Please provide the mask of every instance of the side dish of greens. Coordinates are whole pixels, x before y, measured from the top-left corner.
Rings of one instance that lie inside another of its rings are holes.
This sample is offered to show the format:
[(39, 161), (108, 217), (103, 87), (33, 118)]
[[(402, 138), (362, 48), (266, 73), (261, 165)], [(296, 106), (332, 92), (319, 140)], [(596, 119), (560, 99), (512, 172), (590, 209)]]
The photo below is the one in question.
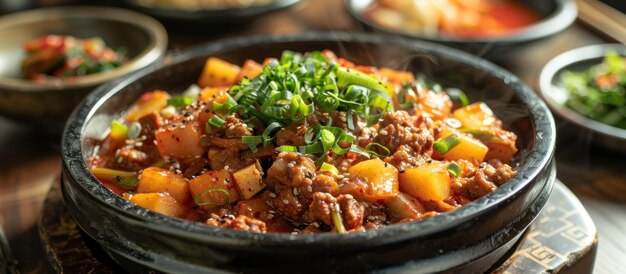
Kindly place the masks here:
[(597, 121), (613, 126), (626, 129), (626, 58), (613, 51), (608, 51), (606, 54), (602, 63), (591, 67), (583, 72), (566, 71), (561, 74), (561, 80), (568, 94), (566, 106), (582, 115)]

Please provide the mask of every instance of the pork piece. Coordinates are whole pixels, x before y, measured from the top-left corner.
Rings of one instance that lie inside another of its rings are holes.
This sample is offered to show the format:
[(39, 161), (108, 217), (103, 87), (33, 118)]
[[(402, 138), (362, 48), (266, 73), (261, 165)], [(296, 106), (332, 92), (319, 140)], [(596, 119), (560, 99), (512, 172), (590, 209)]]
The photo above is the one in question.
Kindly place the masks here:
[(233, 115), (229, 115), (224, 118), (225, 123), (218, 129), (216, 131), (215, 135), (224, 138), (232, 139), (237, 138), (244, 136), (249, 136), (253, 133), (242, 120)]
[(276, 151), (271, 145), (267, 147), (260, 148), (254, 153), (249, 150), (242, 150), (238, 147), (232, 147), (224, 149), (216, 149), (214, 153), (209, 152), (209, 158), (211, 169), (216, 170), (228, 168), (231, 171), (235, 171), (254, 163), (259, 160), (275, 155)]
[(225, 215), (221, 217), (213, 213), (210, 218), (205, 222), (208, 225), (229, 228), (244, 231), (263, 233), (267, 232), (266, 225), (264, 222), (257, 219), (248, 217), (243, 215), (238, 215), (236, 218), (232, 215)]
[(336, 198), (327, 193), (319, 192), (315, 192), (313, 195), (313, 199), (309, 207), (309, 210), (307, 216), (307, 221), (312, 222), (319, 221), (330, 226), (334, 226), (332, 219), (332, 215), (333, 211), (339, 210), (345, 230), (350, 230), (361, 227), (363, 223), (365, 211), (364, 206), (350, 195), (341, 195)]
[(269, 204), (280, 214), (292, 222), (296, 223), (300, 223), (303, 221), (302, 218), (303, 212), (305, 212), (307, 203), (301, 192), (300, 188), (294, 187), (279, 184), (275, 185), (274, 192), (271, 199), (269, 200)]
[(286, 145), (295, 146), (300, 146), (305, 145), (304, 137), (307, 131), (307, 126), (303, 124), (300, 125), (296, 124), (291, 124), (288, 126), (280, 130), (276, 133), (276, 142), (278, 146)]
[(137, 121), (141, 127), (140, 133), (138, 137), (145, 136), (145, 141), (152, 144), (155, 139), (155, 133), (158, 129), (164, 125), (163, 120), (160, 115), (156, 112), (152, 112), (139, 118)]
[(340, 208), (344, 227), (348, 230), (351, 230), (360, 227), (363, 223), (364, 215), (365, 211), (364, 206), (350, 195), (341, 195), (337, 198)]
[(493, 160), (488, 163), (482, 163), (473, 175), (468, 177), (458, 179), (456, 183), (452, 184), (456, 192), (466, 197), (471, 200), (474, 200), (483, 196), (495, 190), (499, 186), (516, 174), (509, 165), (500, 162), (496, 160)]
[(292, 152), (281, 152), (267, 172), (267, 179), (283, 185), (295, 187), (311, 185), (316, 172), (316, 168), (313, 160), (298, 153)]

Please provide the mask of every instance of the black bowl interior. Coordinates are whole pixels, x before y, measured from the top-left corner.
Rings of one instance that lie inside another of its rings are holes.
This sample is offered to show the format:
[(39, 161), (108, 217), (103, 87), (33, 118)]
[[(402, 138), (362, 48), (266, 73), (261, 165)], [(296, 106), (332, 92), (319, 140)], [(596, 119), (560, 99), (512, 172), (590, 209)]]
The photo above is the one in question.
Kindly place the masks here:
[[(258, 256), (258, 260), (245, 260), (251, 265), (262, 264), (269, 252), (295, 260), (306, 260), (306, 256), (298, 257), (294, 255), (310, 252), (328, 252), (330, 246), (337, 252), (353, 252), (341, 256), (325, 258), (336, 264), (342, 259), (362, 253), (362, 260), (369, 260), (366, 250), (354, 252), (365, 247), (404, 245), (417, 238), (423, 239), (410, 252), (400, 253), (389, 252), (389, 256), (368, 262), (373, 265), (407, 260), (407, 256), (430, 256), (458, 248), (471, 235), (469, 241), (489, 239), (480, 248), (493, 248), (513, 239), (520, 231), (509, 230), (493, 239), (494, 230), (519, 219), (542, 191), (550, 191), (545, 187), (547, 180), (554, 179), (554, 173), (548, 170), (553, 155), (555, 134), (553, 119), (543, 102), (526, 86), (514, 76), (484, 60), (440, 46), (426, 43), (410, 43), (388, 37), (356, 34), (335, 33), (331, 34), (308, 34), (291, 37), (251, 37), (229, 40), (200, 47), (175, 57), (162, 68), (142, 71), (99, 88), (76, 109), (67, 124), (62, 143), (62, 156), (65, 169), (64, 176), (68, 185), (64, 185), (66, 204), (76, 204), (76, 209), (95, 205), (103, 210), (87, 222), (116, 222), (116, 230), (126, 229), (126, 236), (145, 229), (156, 231), (155, 235), (169, 235), (170, 239), (151, 237), (160, 243), (159, 252), (172, 252), (164, 246), (181, 249), (185, 242), (203, 243), (204, 247), (214, 245), (232, 252), (243, 246)], [(93, 154), (97, 142), (108, 129), (112, 119), (118, 118), (141, 93), (159, 88), (175, 93), (183, 90), (196, 81), (208, 56), (216, 56), (239, 65), (248, 58), (260, 61), (267, 57), (278, 57), (284, 49), (301, 52), (329, 49), (355, 63), (411, 70), (420, 73), (449, 87), (456, 87), (465, 91), (472, 101), (485, 101), (509, 128), (518, 134), (518, 146), (520, 150), (515, 160), (518, 175), (492, 193), (456, 210), (441, 215), (404, 224), (397, 224), (367, 232), (338, 235), (324, 233), (315, 235), (257, 234), (212, 227), (179, 219), (166, 217), (131, 204), (108, 190), (90, 174), (85, 162)], [(187, 261), (202, 260), (208, 256), (218, 261), (207, 264), (217, 264), (221, 258), (228, 262), (232, 254), (227, 252), (221, 257), (211, 253), (199, 258), (199, 254), (193, 252), (186, 255), (169, 254), (178, 257), (183, 256)], [(465, 232), (441, 239), (442, 232), (451, 230)], [(477, 253), (470, 252), (459, 255), (465, 260), (473, 260)], [(90, 233), (97, 225), (80, 226)], [(487, 214), (494, 214), (492, 218), (482, 219)], [(497, 212), (508, 205), (508, 210)], [(70, 210), (78, 215), (85, 213)], [(446, 262), (453, 266), (457, 262)]]

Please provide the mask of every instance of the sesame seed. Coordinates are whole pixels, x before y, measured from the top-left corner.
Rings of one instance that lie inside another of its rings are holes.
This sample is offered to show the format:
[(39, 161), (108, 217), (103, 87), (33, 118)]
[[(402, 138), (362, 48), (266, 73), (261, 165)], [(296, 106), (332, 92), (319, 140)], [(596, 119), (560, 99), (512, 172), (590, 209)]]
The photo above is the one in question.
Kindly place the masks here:
[(282, 203), (283, 202), (285, 204), (289, 204), (289, 201), (287, 199), (283, 199)]
[(295, 163), (293, 160), (292, 162), (290, 162), (286, 165), (290, 168), (294, 168), (295, 167)]
[(340, 117), (340, 119), (342, 122), (346, 122), (347, 121), (346, 117)]
[(312, 188), (309, 184), (309, 186), (307, 186), (307, 190), (308, 192), (312, 192)]
[(293, 192), (294, 196), (296, 196), (300, 193), (299, 192), (297, 188), (293, 188)]
[(313, 222), (312, 225), (315, 227), (319, 228), (319, 224), (317, 222)]
[(271, 192), (270, 191), (269, 196), (273, 198), (277, 197), (275, 193)]
[(384, 130), (380, 130), (379, 133), (380, 135), (387, 136), (388, 134), (388, 132), (387, 131), (383, 129)]

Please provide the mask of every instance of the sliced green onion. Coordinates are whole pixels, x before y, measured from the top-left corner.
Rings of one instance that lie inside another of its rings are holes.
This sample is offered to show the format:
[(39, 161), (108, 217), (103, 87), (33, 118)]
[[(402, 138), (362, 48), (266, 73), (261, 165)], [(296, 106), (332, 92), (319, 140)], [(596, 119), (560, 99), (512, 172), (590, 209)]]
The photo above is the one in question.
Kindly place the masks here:
[(208, 120), (208, 123), (212, 126), (218, 128), (220, 128), (225, 122), (225, 120), (217, 116), (213, 116), (212, 118)]
[(112, 169), (100, 167), (95, 168), (91, 169), (92, 174), (97, 178), (103, 180), (109, 181), (114, 183), (119, 186), (127, 190), (132, 190), (136, 188), (138, 183), (138, 176), (136, 172), (123, 171), (119, 170)]
[(339, 172), (337, 168), (333, 165), (326, 163), (322, 163), (322, 164), (319, 170), (322, 171), (328, 171), (336, 175), (340, 173)]
[(263, 139), (264, 140), (262, 136), (242, 136), (241, 141), (242, 139), (242, 142), (248, 146), (248, 147), (253, 153), (258, 151), (257, 145), (263, 143)]
[(344, 227), (341, 215), (338, 209), (338, 205), (335, 204), (333, 210), (331, 210), (331, 217), (334, 225), (337, 231), (337, 233), (342, 234), (346, 233), (345, 227)]
[(228, 113), (234, 107), (238, 105), (236, 101), (230, 96), (228, 96), (228, 99), (223, 103), (221, 103), (213, 102), (213, 108), (215, 112), (222, 114)]
[(487, 130), (481, 129), (462, 129), (461, 132), (470, 134), (476, 138), (482, 141), (487, 141), (493, 139), (493, 138), (497, 138), (493, 132)]
[(184, 107), (192, 104), (193, 103), (193, 99), (191, 97), (179, 95), (180, 96), (175, 96), (170, 99), (167, 101), (168, 105), (170, 105), (176, 107)]
[[(390, 155), (391, 155), (391, 153), (389, 149), (380, 143), (373, 142), (368, 144), (365, 148), (366, 151), (371, 154), (377, 157), (386, 157)], [(380, 154), (379, 151), (383, 151)]]
[(297, 147), (293, 146), (285, 145), (280, 146), (279, 148), (281, 152), (298, 152), (298, 151)]
[(467, 106), (471, 103), (470, 102), (468, 98), (465, 94), (464, 92), (459, 89), (453, 88), (449, 88), (445, 91), (453, 102), (457, 102), (463, 107)]
[(434, 142), (433, 147), (437, 152), (441, 154), (445, 154), (451, 150), (460, 143), (460, 140), (456, 134), (452, 134), (446, 137), (442, 138), (441, 138)]
[(115, 139), (120, 140), (122, 140), (127, 139), (128, 135), (129, 128), (124, 124), (116, 120), (111, 121), (110, 132), (110, 136)]
[[(230, 196), (229, 191), (223, 188), (219, 188), (215, 187), (217, 188), (210, 188), (203, 191), (203, 192), (193, 198), (196, 205), (200, 206), (204, 205), (217, 206), (222, 206), (230, 204)], [(201, 202), (200, 199), (205, 195), (212, 192), (217, 192), (215, 191), (223, 193), (225, 197), (223, 202), (221, 203), (214, 202), (210, 201), (208, 202)]]
[(454, 177), (456, 178), (456, 177), (460, 176), (462, 171), (460, 166), (458, 164), (454, 163), (450, 163), (447, 167), (448, 172)]

